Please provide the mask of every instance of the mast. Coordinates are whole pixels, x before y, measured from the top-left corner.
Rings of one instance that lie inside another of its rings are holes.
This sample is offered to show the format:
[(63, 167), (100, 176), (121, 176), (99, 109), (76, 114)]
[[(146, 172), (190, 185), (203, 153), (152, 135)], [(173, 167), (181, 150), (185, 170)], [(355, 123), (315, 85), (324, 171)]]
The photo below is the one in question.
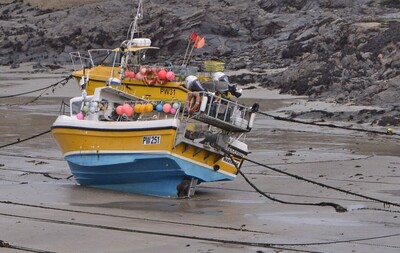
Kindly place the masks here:
[[(150, 39), (140, 38), (139, 33), (139, 22), (143, 17), (143, 5), (142, 0), (138, 0), (138, 3), (135, 17), (134, 18), (129, 27), (127, 34), (127, 40), (123, 41), (120, 46), (120, 50), (121, 50), (123, 54), (121, 58), (119, 74), (120, 80), (123, 80), (125, 77), (125, 71), (128, 65), (129, 60), (133, 58), (136, 59), (136, 64), (139, 64), (141, 56), (144, 60), (145, 54), (139, 51), (135, 53), (129, 51), (129, 50), (125, 51), (125, 49), (129, 49), (133, 46), (138, 46), (139, 43), (142, 47), (146, 41), (149, 47), (151, 43)], [(116, 59), (115, 57), (114, 61), (113, 68), (111, 73), (113, 73)], [(136, 38), (134, 37), (136, 33)]]
[(138, 26), (139, 20), (143, 18), (143, 7), (142, 0), (139, 0), (136, 14), (133, 21), (132, 22), (129, 29), (128, 34), (128, 38), (131, 42), (133, 40), (134, 36), (135, 33), (139, 33), (139, 29)]

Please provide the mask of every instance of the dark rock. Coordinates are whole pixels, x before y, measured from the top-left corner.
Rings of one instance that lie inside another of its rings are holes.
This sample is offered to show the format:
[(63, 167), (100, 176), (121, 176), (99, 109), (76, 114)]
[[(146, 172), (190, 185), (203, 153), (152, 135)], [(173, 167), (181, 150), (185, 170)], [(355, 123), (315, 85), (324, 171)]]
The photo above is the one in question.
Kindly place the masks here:
[(385, 116), (380, 119), (377, 124), (380, 126), (399, 126), (400, 124), (400, 115), (396, 115), (398, 116), (388, 117), (390, 116)]
[[(358, 104), (391, 105), (398, 103), (400, 95), (398, 85), (400, 72), (400, 28), (399, 1), (389, 0), (382, 1), (360, 0), (278, 0), (222, 1), (216, 0), (182, 1), (151, 0), (144, 3), (144, 16), (141, 23), (141, 31), (152, 40), (153, 44), (162, 48), (157, 52), (147, 54), (151, 63), (150, 56), (164, 57), (166, 62), (181, 63), (190, 33), (194, 31), (206, 38), (206, 45), (202, 49), (194, 50), (193, 59), (197, 61), (207, 60), (211, 58), (225, 62), (227, 67), (234, 70), (248, 69), (253, 72), (230, 77), (235, 83), (260, 85), (264, 87), (280, 89), (282, 93), (307, 95), (314, 99), (327, 99), (341, 103), (353, 102)], [(74, 6), (67, 1), (47, 1), (43, 0), (41, 9), (24, 1), (14, 1), (0, 5), (0, 16), (2, 21), (0, 45), (1, 51), (0, 64), (13, 64), (14, 67), (23, 62), (31, 61), (39, 63), (36, 69), (51, 68), (69, 63), (69, 52), (78, 50), (82, 53), (86, 50), (96, 48), (117, 48), (126, 37), (126, 33), (132, 20), (132, 10), (136, 10), (136, 5), (132, 1), (114, 0), (87, 3), (83, 0), (81, 6)], [(265, 68), (283, 68), (288, 68), (278, 74), (269, 75), (264, 73)]]
[(19, 68), (20, 66), (20, 64), (16, 63), (12, 63), (14, 64), (11, 64), (10, 68), (13, 69)]

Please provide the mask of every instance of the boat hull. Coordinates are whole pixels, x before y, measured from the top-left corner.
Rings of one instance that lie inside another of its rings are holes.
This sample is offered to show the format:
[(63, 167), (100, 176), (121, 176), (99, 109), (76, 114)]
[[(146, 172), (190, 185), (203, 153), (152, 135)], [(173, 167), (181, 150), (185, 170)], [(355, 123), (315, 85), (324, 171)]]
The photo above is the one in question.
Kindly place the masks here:
[(205, 181), (233, 180), (233, 177), (221, 173), (217, 173), (203, 166), (174, 156), (170, 154), (128, 153), (119, 153), (99, 154), (79, 154), (69, 155), (65, 157), (76, 180), (81, 185), (90, 186), (120, 191), (161, 196), (179, 196), (178, 186), (185, 180), (189, 180), (194, 177), (198, 177)]
[(78, 184), (83, 185), (128, 192), (152, 195), (175, 197), (179, 195), (179, 186), (186, 180), (197, 179), (199, 183), (226, 180), (233, 180), (236, 176), (237, 170), (233, 165), (225, 161), (221, 155), (211, 153), (183, 143), (175, 146), (175, 137), (179, 123), (178, 119), (166, 120), (159, 120), (152, 122), (95, 122), (84, 120), (78, 120), (65, 116), (59, 116), (52, 128), (52, 133), (64, 156)]

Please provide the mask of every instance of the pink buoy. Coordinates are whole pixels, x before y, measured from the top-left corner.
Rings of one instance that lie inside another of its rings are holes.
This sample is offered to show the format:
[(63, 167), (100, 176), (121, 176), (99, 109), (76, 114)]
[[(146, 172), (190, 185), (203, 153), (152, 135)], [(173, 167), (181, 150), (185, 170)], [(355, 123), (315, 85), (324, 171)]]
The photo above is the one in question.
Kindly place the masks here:
[(131, 117), (133, 114), (133, 110), (132, 106), (128, 104), (124, 104), (123, 107), (123, 112), (126, 116)]
[(168, 103), (166, 103), (162, 106), (164, 107), (162, 108), (164, 113), (169, 113), (171, 109), (171, 105)]
[(166, 79), (170, 81), (174, 80), (175, 79), (175, 75), (174, 72), (170, 71), (169, 70), (166, 74)]
[(144, 76), (141, 72), (138, 72), (135, 77), (135, 78), (139, 80), (143, 80)]
[(77, 114), (76, 117), (78, 120), (83, 120), (84, 118), (84, 114), (80, 112), (80, 113)]
[(126, 71), (125, 74), (126, 77), (131, 78), (135, 78), (135, 72), (130, 71)]
[(122, 104), (121, 106), (120, 104), (118, 107), (117, 105), (116, 112), (119, 116), (123, 114), (124, 113), (123, 108)]
[(129, 109), (125, 112), (126, 116), (131, 117), (133, 115), (134, 111), (132, 107), (129, 108), (131, 109)]
[(170, 111), (171, 114), (175, 115), (177, 110), (175, 108), (171, 108)]
[(144, 67), (143, 66), (140, 70), (140, 73), (143, 75), (145, 75), (147, 71), (148, 70)]
[(158, 78), (162, 80), (166, 79), (166, 75), (167, 73), (165, 69), (160, 69), (162, 70), (158, 71), (157, 76), (158, 74)]

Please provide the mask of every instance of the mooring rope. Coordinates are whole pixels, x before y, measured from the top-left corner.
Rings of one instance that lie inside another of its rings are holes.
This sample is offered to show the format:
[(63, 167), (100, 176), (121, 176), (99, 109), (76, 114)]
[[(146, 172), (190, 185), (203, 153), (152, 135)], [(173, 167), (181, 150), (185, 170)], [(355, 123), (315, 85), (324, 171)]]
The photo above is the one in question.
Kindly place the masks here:
[(358, 128), (356, 128), (345, 126), (340, 126), (333, 124), (319, 124), (321, 123), (303, 121), (290, 118), (283, 117), (270, 114), (263, 112), (258, 111), (257, 113), (266, 116), (270, 117), (276, 120), (278, 120), (296, 123), (302, 124), (311, 125), (322, 127), (326, 127), (342, 129), (355, 131), (371, 133), (378, 134), (391, 135), (395, 135), (400, 136), (400, 134), (398, 133), (391, 133), (374, 130)]
[[(251, 182), (247, 177), (238, 167), (235, 162), (231, 153), (226, 150), (223, 151), (230, 157), (230, 158), (232, 162), (236, 168), (238, 172), (252, 188), (265, 197), (275, 202), (277, 202), (283, 204), (297, 205), (316, 206), (330, 206), (334, 208), (337, 212), (347, 212), (347, 209), (338, 204), (331, 202), (308, 203), (302, 202), (291, 202), (278, 199), (269, 195), (262, 191)], [(244, 158), (242, 157), (238, 157), (242, 159)]]
[(45, 87), (29, 91), (15, 94), (12, 95), (0, 96), (0, 99), (16, 97), (28, 94), (34, 93), (40, 91), (46, 90), (50, 88), (55, 87), (60, 84), (63, 86), (72, 78), (72, 75), (69, 75), (69, 76), (55, 83)]
[(274, 201), (285, 204), (301, 205), (324, 206), (330, 206), (334, 208), (338, 212), (346, 212), (347, 209), (335, 203), (329, 202), (311, 203), (307, 203), (289, 202), (280, 200), (272, 197), (263, 192), (250, 181), (241, 171), (237, 166), (233, 159), (234, 156), (238, 158), (255, 164), (282, 174), (295, 178), (295, 179), (305, 181), (319, 186), (337, 191), (365, 199), (371, 200), (385, 205), (389, 205), (400, 207), (400, 204), (375, 198), (345, 190), (335, 187), (318, 182), (284, 171), (261, 163), (255, 161), (245, 157), (239, 156), (230, 152), (227, 150), (223, 150), (225, 154), (229, 156), (232, 161), (238, 172), (253, 189), (264, 196)]
[(33, 139), (48, 133), (52, 130), (48, 130), (46, 131), (45, 131), (41, 133), (34, 135), (24, 139), (19, 139), (18, 137), (18, 140), (14, 142), (0, 146), (0, 148), (2, 148), (10, 146)]

